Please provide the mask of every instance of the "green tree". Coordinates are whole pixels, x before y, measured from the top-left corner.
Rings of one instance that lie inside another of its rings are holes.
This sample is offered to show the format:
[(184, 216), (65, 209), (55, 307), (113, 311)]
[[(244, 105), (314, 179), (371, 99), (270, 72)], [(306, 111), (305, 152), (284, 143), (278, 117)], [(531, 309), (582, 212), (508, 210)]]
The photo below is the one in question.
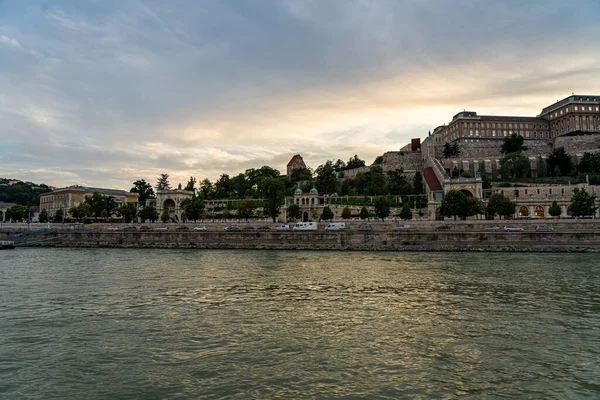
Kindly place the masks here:
[(184, 199), (180, 202), (180, 206), (184, 213), (186, 219), (196, 221), (201, 218), (204, 212), (205, 206), (204, 202), (201, 197), (194, 194), (192, 196)]
[(393, 171), (389, 171), (387, 174), (387, 185), (389, 194), (402, 196), (412, 194), (412, 189), (411, 185), (406, 178), (404, 173), (403, 168), (399, 168)]
[(74, 219), (78, 220), (82, 220), (86, 218), (87, 217), (92, 215), (92, 213), (90, 205), (84, 201), (76, 206), (72, 207), (69, 211), (69, 212)]
[(346, 165), (346, 170), (354, 169), (364, 167), (366, 164), (364, 160), (359, 159), (357, 155), (354, 155), (354, 157), (351, 157)]
[(511, 153), (519, 153), (523, 151), (527, 150), (527, 147), (523, 145), (524, 143), (524, 138), (516, 133), (514, 133), (506, 137), (505, 137), (501, 148), (501, 152), (507, 155)]
[(158, 221), (159, 217), (158, 212), (154, 206), (144, 206), (139, 212), (138, 214), (140, 218), (143, 222), (147, 220), (151, 221), (153, 224), (157, 219)]
[(469, 211), (469, 207), (467, 197), (463, 192), (456, 190), (451, 190), (446, 193), (441, 203), (440, 211), (442, 216), (447, 217), (454, 217), (455, 221), (457, 216), (462, 217), (466, 217)]
[(461, 153), (460, 152), (457, 141), (452, 144), (446, 142), (444, 146), (443, 157), (446, 158), (459, 157), (457, 156)]
[(59, 209), (54, 213), (54, 222), (56, 223), (60, 223), (64, 221), (64, 215), (63, 210)]
[(595, 206), (596, 200), (596, 196), (588, 194), (586, 190), (584, 189), (575, 188), (573, 191), (573, 195), (571, 199), (570, 205), (568, 207), (568, 213), (573, 216), (577, 217), (584, 216), (588, 216), (595, 215), (596, 211), (598, 207)]
[(360, 211), (359, 217), (362, 219), (368, 219), (369, 217), (369, 212), (365, 206), (363, 206)]
[(562, 214), (562, 210), (560, 206), (556, 200), (554, 200), (548, 211), (551, 216), (553, 217), (557, 217), (561, 215)]
[(270, 177), (263, 180), (259, 183), (259, 189), (265, 204), (264, 206), (265, 214), (272, 218), (273, 222), (276, 222), (276, 218), (279, 216), (285, 193), (285, 187), (282, 181), (278, 178), (274, 178)]
[(338, 159), (333, 165), (335, 172), (340, 172), (345, 170), (346, 168), (346, 164), (340, 159)]
[(162, 213), (160, 217), (162, 222), (165, 223), (166, 223), (171, 219), (170, 216), (169, 211), (165, 209)]
[(190, 175), (190, 179), (187, 183), (184, 189), (184, 190), (189, 191), (196, 192), (196, 187), (195, 189), (196, 182), (197, 182), (195, 177), (191, 176)]
[(375, 215), (383, 221), (390, 215), (390, 200), (386, 197), (377, 197), (374, 203), (375, 213)]
[(202, 198), (205, 199), (213, 199), (215, 195), (215, 191), (213, 185), (209, 179), (205, 178), (201, 183), (200, 188), (200, 193)]
[(295, 203), (288, 206), (287, 211), (287, 216), (288, 220), (294, 220), (294, 221), (301, 218), (302, 214), (300, 207), (296, 204)]
[(230, 187), (233, 195), (238, 198), (243, 198), (247, 191), (253, 187), (250, 181), (245, 174), (241, 173), (234, 177), (230, 179)]
[(244, 199), (239, 203), (238, 208), (238, 217), (247, 221), (253, 215), (255, 208), (255, 204), (253, 203), (255, 202), (250, 199)]
[(381, 166), (373, 166), (366, 171), (357, 172), (354, 182), (357, 193), (366, 195), (379, 196), (387, 193), (387, 180), (383, 173)]
[(118, 215), (122, 216), (125, 221), (125, 222), (130, 223), (135, 220), (136, 217), (138, 212), (137, 207), (137, 203), (130, 202), (128, 203), (124, 203), (120, 205), (117, 209), (117, 211)]
[[(46, 209), (44, 209), (40, 212), (39, 217), (40, 224), (41, 223), (45, 223), (49, 222), (49, 218), (48, 213)], [(2, 215), (0, 213), (0, 220), (2, 219)]]
[(421, 172), (420, 171), (416, 171), (413, 181), (413, 189), (415, 194), (422, 194), (423, 192), (423, 177)]
[(92, 195), (85, 198), (84, 203), (89, 206), (89, 215), (97, 217), (109, 216), (113, 214), (117, 206), (116, 202), (112, 196), (103, 195), (95, 191)]
[(522, 153), (518, 152), (509, 153), (500, 160), (500, 172), (503, 178), (503, 179), (516, 178), (520, 178), (529, 175), (530, 169), (530, 163), (529, 158)]
[(318, 191), (322, 194), (332, 194), (338, 192), (338, 187), (337, 178), (331, 161), (327, 161), (326, 163), (318, 167), (315, 171), (317, 175), (315, 184)]
[(157, 185), (156, 187), (157, 191), (168, 190), (172, 189), (171, 188), (169, 181), (169, 175), (167, 174), (161, 174), (157, 181)]
[(600, 173), (600, 153), (587, 153), (587, 152), (583, 154), (583, 157), (578, 167), (580, 173), (591, 173), (595, 174)]
[(230, 198), (231, 186), (230, 178), (228, 174), (222, 174), (220, 178), (215, 182), (215, 192), (216, 198), (221, 199)]
[(28, 206), (20, 205), (14, 205), (6, 210), (6, 219), (15, 222), (19, 222), (24, 220), (26, 221), (29, 219), (30, 209)]
[(321, 220), (332, 220), (334, 217), (334, 215), (330, 208), (327, 206), (326, 205), (323, 209), (321, 216)]
[(409, 203), (404, 203), (402, 206), (401, 210), (399, 215), (401, 219), (405, 220), (409, 220), (413, 217), (411, 209)]
[(491, 196), (486, 209), (487, 214), (493, 217), (496, 215), (508, 217), (513, 216), (517, 205), (501, 193), (496, 193)]
[(548, 175), (561, 176), (565, 176), (570, 174), (573, 168), (573, 163), (572, 163), (570, 155), (565, 151), (564, 147), (559, 147), (561, 148), (554, 149), (548, 158), (547, 165), (547, 171)]
[(341, 215), (343, 219), (350, 219), (351, 217), (351, 211), (349, 207), (347, 206), (343, 208), (342, 215)]
[(151, 185), (144, 180), (143, 179), (133, 182), (133, 186), (129, 191), (133, 193), (138, 193), (138, 203), (146, 204), (146, 200), (156, 197), (154, 191)]
[(468, 211), (467, 212), (467, 216), (472, 216), (485, 214), (486, 210), (486, 209), (485, 205), (483, 201), (475, 197), (468, 197), (467, 200)]

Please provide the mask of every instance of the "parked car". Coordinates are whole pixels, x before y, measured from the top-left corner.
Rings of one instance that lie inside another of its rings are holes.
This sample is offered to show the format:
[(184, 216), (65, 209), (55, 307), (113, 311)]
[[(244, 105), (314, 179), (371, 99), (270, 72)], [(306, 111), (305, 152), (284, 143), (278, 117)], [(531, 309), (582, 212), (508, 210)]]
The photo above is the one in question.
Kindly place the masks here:
[(118, 231), (122, 229), (119, 227), (108, 227), (107, 230), (112, 231)]
[(547, 232), (552, 231), (555, 229), (546, 225), (539, 225), (534, 229), (538, 232)]
[(194, 227), (194, 231), (207, 231), (207, 230), (206, 226), (196, 226), (198, 227)]
[(275, 227), (276, 232), (277, 231), (289, 231), (290, 229), (290, 225), (286, 224), (280, 224)]
[(259, 231), (269, 231), (270, 229), (270, 227), (268, 226), (261, 226), (256, 229)]
[(151, 231), (153, 230), (152, 227), (148, 226), (141, 226), (139, 230), (142, 231)]
[(412, 225), (406, 224), (402, 224), (404, 225), (397, 225), (393, 227), (394, 232), (395, 231), (404, 230), (410, 230), (411, 226)]
[(440, 225), (435, 228), (435, 230), (442, 231), (446, 230), (450, 230), (452, 228), (448, 225)]
[(326, 231), (337, 230), (344, 230), (346, 226), (345, 223), (335, 222), (331, 223), (329, 223), (325, 228)]
[(185, 226), (181, 225), (183, 226), (179, 226), (174, 230), (179, 231), (189, 231), (189, 227)]
[(293, 230), (295, 231), (300, 230), (317, 230), (318, 228), (317, 222), (297, 222), (294, 226)]
[(371, 232), (373, 230), (371, 226), (369, 225), (363, 225), (358, 228), (357, 231), (362, 232)]
[(238, 231), (239, 229), (239, 227), (234, 225), (229, 225), (231, 226), (227, 226), (223, 229), (226, 231)]
[(134, 226), (128, 226), (123, 228), (123, 231), (135, 231), (138, 229)]
[(168, 231), (168, 227), (166, 226), (160, 226), (153, 229), (156, 231)]
[(516, 232), (523, 231), (524, 229), (519, 227), (513, 226), (515, 225), (505, 225), (503, 228), (504, 231), (507, 232)]
[(256, 229), (252, 226), (247, 226), (243, 228), (242, 227), (242, 231), (252, 231)]

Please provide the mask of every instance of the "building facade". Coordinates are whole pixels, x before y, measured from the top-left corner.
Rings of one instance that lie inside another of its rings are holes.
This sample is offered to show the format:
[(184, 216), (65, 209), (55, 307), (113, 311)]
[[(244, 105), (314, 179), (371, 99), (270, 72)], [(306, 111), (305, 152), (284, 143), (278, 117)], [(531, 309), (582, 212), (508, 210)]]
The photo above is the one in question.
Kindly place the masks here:
[(112, 197), (118, 204), (125, 203), (138, 203), (138, 194), (122, 190), (90, 187), (76, 185), (68, 187), (56, 189), (51, 192), (40, 195), (40, 212), (45, 209), (50, 217), (54, 216), (58, 210), (62, 210), (63, 215), (67, 215), (70, 208), (75, 207), (84, 202), (85, 198), (96, 193)]
[(306, 169), (306, 165), (303, 160), (303, 159), (300, 154), (296, 154), (291, 158), (286, 167), (286, 173), (288, 178), (291, 178), (292, 174), (292, 172), (296, 169)]

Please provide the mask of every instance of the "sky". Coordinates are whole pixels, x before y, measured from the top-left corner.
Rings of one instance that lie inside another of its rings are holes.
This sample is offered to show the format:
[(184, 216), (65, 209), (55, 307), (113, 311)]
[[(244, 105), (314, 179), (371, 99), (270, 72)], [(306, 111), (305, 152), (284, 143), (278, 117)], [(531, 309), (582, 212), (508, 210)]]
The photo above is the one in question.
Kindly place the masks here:
[(60, 187), (76, 184), (128, 190), (138, 178), (154, 184), (161, 173), (169, 173), (171, 186), (185, 185), (190, 176), (215, 181), (223, 172), (231, 176), (266, 164), (283, 172), (292, 155), (300, 153), (309, 167), (315, 168), (327, 160), (347, 160), (356, 154), (370, 165), (378, 155), (401, 148), (413, 138), (425, 138), (430, 130), (451, 120), (453, 115), (466, 108), (484, 115), (538, 115), (542, 108), (571, 94), (600, 94), (600, 0), (491, 1), (485, 0), (171, 0), (0, 0), (0, 177), (20, 179)]

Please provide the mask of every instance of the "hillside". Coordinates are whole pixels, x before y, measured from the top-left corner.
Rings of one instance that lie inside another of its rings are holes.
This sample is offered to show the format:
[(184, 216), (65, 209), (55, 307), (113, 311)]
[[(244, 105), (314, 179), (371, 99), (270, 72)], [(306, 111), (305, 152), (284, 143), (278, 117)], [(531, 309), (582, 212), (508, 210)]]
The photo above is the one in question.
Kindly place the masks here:
[(0, 202), (13, 203), (29, 206), (34, 206), (39, 205), (39, 196), (44, 193), (50, 192), (52, 188), (44, 184), (38, 184), (31, 182), (25, 182), (15, 179), (0, 178)]

